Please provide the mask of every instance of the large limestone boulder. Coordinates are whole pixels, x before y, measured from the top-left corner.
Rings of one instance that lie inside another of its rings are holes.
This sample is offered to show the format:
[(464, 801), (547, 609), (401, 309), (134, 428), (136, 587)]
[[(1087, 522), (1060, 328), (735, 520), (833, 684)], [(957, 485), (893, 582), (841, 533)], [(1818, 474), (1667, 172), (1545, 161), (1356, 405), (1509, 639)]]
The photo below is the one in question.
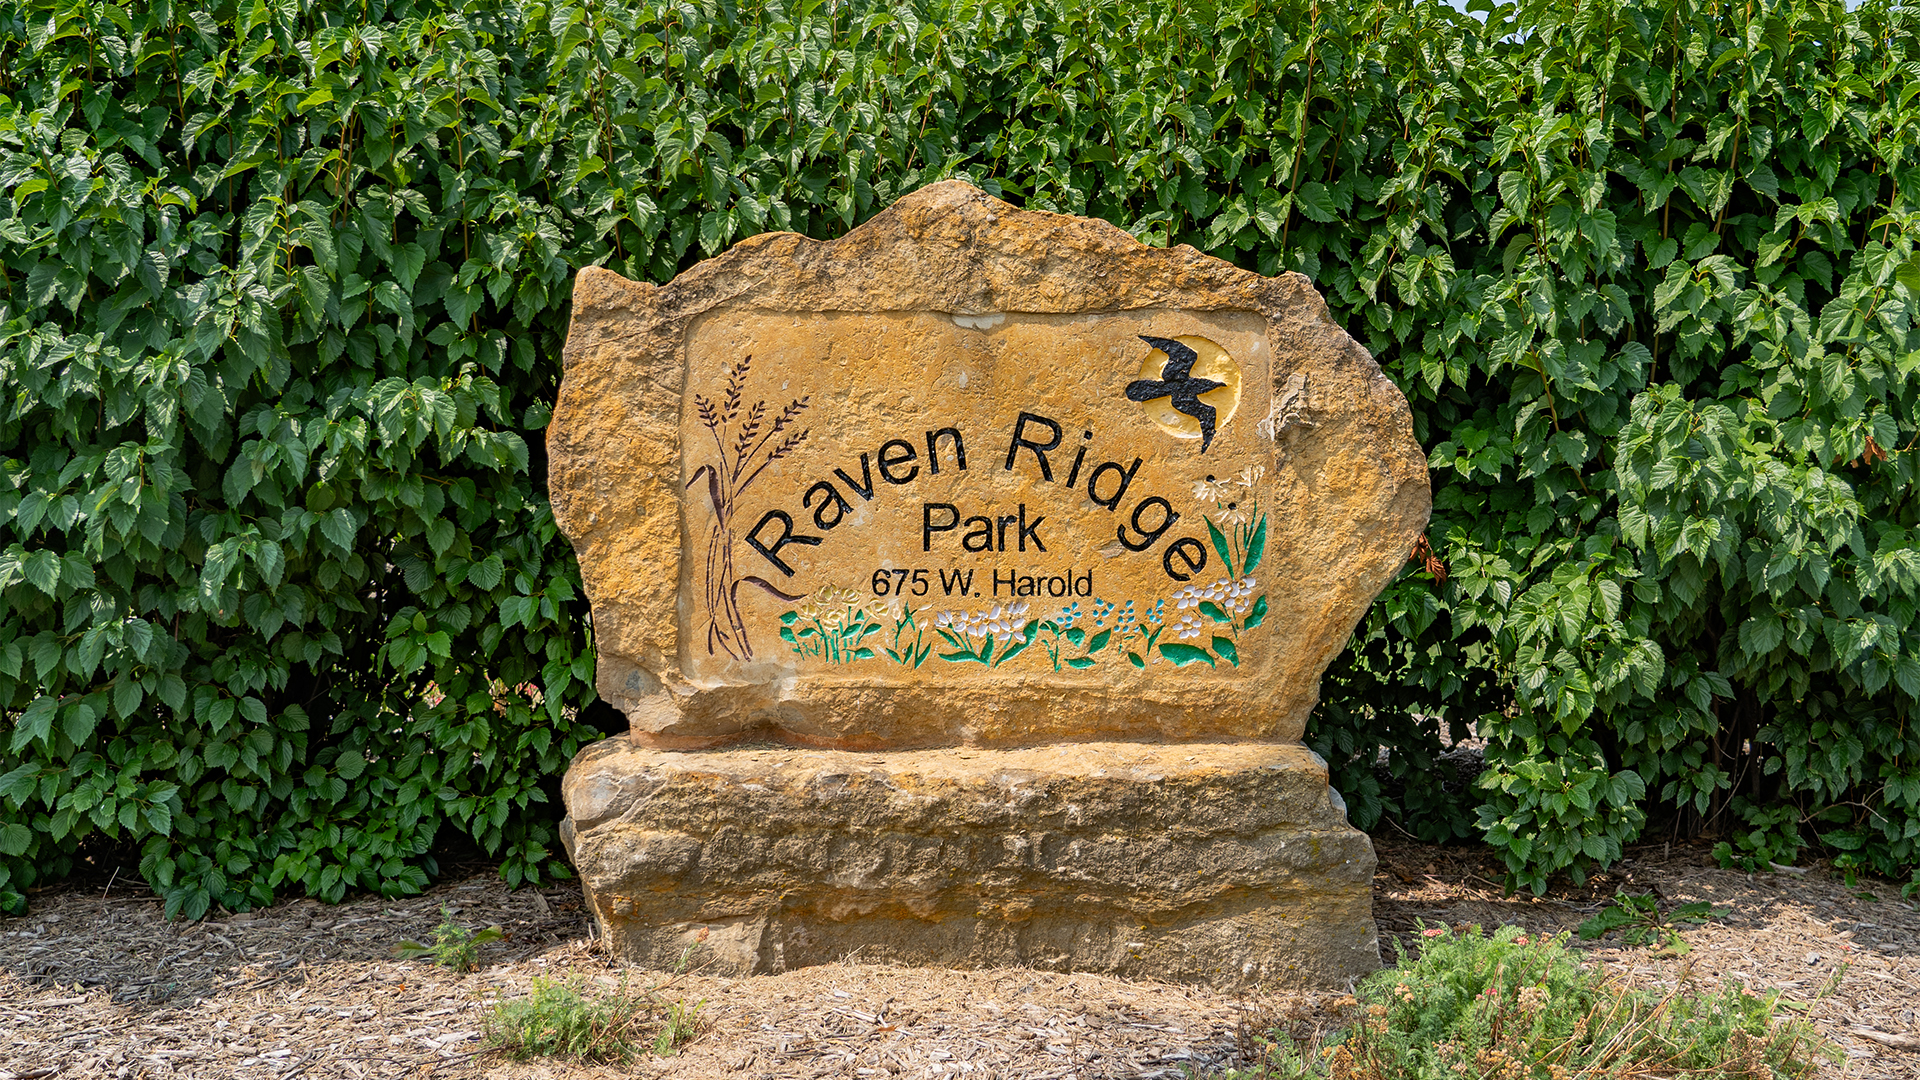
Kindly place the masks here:
[(577, 281), (560, 398), (549, 435), (554, 512), (576, 549), (595, 620), (599, 692), (629, 715), (636, 740), (662, 748), (698, 748), (750, 737), (845, 749), (1042, 744), (1070, 740), (1299, 739), (1324, 670), (1374, 596), (1402, 565), (1430, 510), (1426, 469), (1404, 398), (1298, 274), (1266, 279), (1186, 248), (1151, 249), (1106, 222), (1017, 210), (961, 182), (920, 190), (840, 239), (821, 243), (788, 233), (758, 236), (656, 288), (588, 268)]
[(1153, 250), (1101, 221), (1017, 210), (960, 182), (919, 191), (835, 242), (762, 235), (655, 288), (593, 269), (581, 272), (549, 446), (555, 515), (575, 546), (595, 618), (599, 691), (629, 715), (632, 736), (587, 748), (567, 773), (565, 839), (601, 928), (626, 960), (671, 967), (691, 948), (724, 971), (773, 971), (847, 957), (967, 966), (1016, 964), (1212, 983), (1339, 983), (1376, 966), (1368, 839), (1350, 827), (1322, 763), (1297, 744), (1325, 667), (1426, 525), (1430, 491), (1405, 400), (1298, 274), (1266, 279), (1187, 249)]
[(567, 775), (568, 843), (596, 917), (619, 957), (665, 970), (691, 960), (728, 974), (769, 973), (842, 959), (979, 968), (1012, 965), (1170, 979), (1224, 987), (1339, 983), (1379, 963), (1370, 904), (1375, 857), (1366, 836), (1349, 827), (1320, 760), (1294, 745), (1100, 743), (1013, 750), (944, 749), (877, 754), (781, 748), (672, 752), (615, 739), (588, 748)]

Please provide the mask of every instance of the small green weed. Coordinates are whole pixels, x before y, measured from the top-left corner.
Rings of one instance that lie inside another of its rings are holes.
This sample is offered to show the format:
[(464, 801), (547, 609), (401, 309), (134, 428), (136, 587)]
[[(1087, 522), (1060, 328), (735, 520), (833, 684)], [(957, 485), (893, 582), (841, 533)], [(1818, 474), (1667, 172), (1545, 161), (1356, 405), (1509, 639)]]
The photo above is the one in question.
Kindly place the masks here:
[(1674, 956), (1685, 955), (1691, 948), (1680, 935), (1679, 927), (1703, 925), (1710, 918), (1723, 918), (1729, 913), (1706, 902), (1694, 902), (1678, 905), (1662, 915), (1657, 897), (1652, 894), (1629, 895), (1621, 889), (1610, 904), (1578, 927), (1578, 934), (1582, 940), (1594, 940), (1620, 930), (1624, 944), (1636, 947), (1651, 941), (1657, 943), (1654, 952)]
[(458, 972), (473, 971), (478, 965), (478, 949), (480, 945), (500, 939), (504, 932), (496, 925), (476, 932), (454, 922), (452, 908), (443, 906), (441, 910), (443, 919), (435, 931), (433, 944), (429, 945), (406, 939), (394, 946), (394, 953), (404, 958), (430, 956), (437, 965)]
[(539, 1057), (563, 1057), (591, 1063), (625, 1063), (644, 1053), (669, 1057), (696, 1034), (702, 1002), (662, 1001), (658, 990), (632, 994), (623, 983), (620, 989), (602, 998), (586, 992), (578, 979), (561, 982), (535, 978), (530, 995), (498, 1004), (485, 1025), (485, 1045), (519, 1061)]
[(1402, 953), (1397, 967), (1370, 975), (1344, 1004), (1351, 1024), (1324, 1042), (1273, 1033), (1265, 1042), (1266, 1058), (1260, 1065), (1226, 1074), (1237, 1080), (1462, 1080), (1597, 1080), (1601, 1077), (1646, 1076), (1756, 1080), (1794, 1080), (1815, 1075), (1819, 1059), (1838, 1057), (1803, 1019), (1775, 1020), (1777, 996), (1754, 997), (1730, 985), (1717, 993), (1701, 993), (1684, 986), (1664, 994), (1625, 987), (1596, 967), (1584, 966), (1564, 947), (1565, 937), (1530, 937), (1514, 926), (1488, 936), (1472, 926), (1464, 931), (1427, 927), (1425, 946), (1417, 959)]

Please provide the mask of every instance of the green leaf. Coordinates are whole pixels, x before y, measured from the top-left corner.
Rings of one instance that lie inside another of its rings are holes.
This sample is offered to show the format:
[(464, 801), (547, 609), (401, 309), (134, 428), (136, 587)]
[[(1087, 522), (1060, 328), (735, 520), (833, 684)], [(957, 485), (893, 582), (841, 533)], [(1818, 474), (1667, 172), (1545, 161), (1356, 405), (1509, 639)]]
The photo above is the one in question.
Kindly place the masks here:
[(31, 553), (23, 560), (22, 567), (26, 580), (44, 593), (51, 596), (55, 594), (62, 567), (59, 555), (52, 550), (42, 549)]
[(143, 808), (142, 813), (150, 829), (154, 832), (161, 835), (170, 835), (172, 830), (172, 814), (170, 808), (163, 804), (153, 804)]
[(93, 733), (100, 718), (99, 714), (88, 702), (79, 702), (69, 706), (63, 711), (62, 730), (76, 746), (85, 746)]
[(138, 682), (123, 674), (115, 684), (113, 699), (114, 714), (121, 717), (131, 717), (139, 707), (145, 696)]
[(19, 857), (25, 855), (32, 845), (34, 832), (25, 825), (14, 821), (0, 826), (0, 855)]
[(1230, 638), (1215, 636), (1211, 641), (1214, 653), (1236, 666), (1240, 665), (1235, 644)]
[(23, 805), (32, 795), (40, 776), (41, 766), (37, 761), (27, 761), (0, 777), (0, 795), (13, 803), (16, 808)]
[[(504, 576), (504, 564), (497, 552), (472, 565), (466, 579), (479, 589), (490, 591), (500, 584)], [(794, 613), (790, 612), (782, 616), (784, 622), (791, 623)]]
[(357, 527), (353, 514), (345, 508), (339, 508), (331, 511), (321, 516), (319, 523), (321, 534), (343, 553), (351, 551)]
[(1294, 204), (1309, 220), (1320, 223), (1333, 223), (1336, 219), (1336, 209), (1333, 203), (1331, 191), (1326, 185), (1316, 181), (1309, 181), (1300, 187), (1295, 194)]
[(1072, 658), (1068, 658), (1064, 661), (1067, 666), (1076, 669), (1085, 669), (1095, 666), (1096, 662), (1094, 659), (1086, 657), (1076, 657)]
[(1267, 517), (1263, 513), (1247, 545), (1245, 564), (1240, 570), (1240, 574), (1250, 574), (1259, 567), (1263, 557), (1267, 534)]
[(457, 534), (457, 530), (453, 522), (445, 518), (434, 518), (427, 522), (425, 532), (428, 542), (436, 556), (444, 554), (451, 546)]
[(1212, 545), (1219, 558), (1227, 576), (1232, 577), (1236, 574), (1227, 539), (1223, 533), (1210, 518), (1202, 516), (1207, 527)]
[(175, 711), (182, 709), (186, 705), (187, 693), (185, 684), (178, 674), (168, 673), (161, 678), (156, 691), (162, 702)]
[(1268, 610), (1267, 596), (1263, 595), (1255, 600), (1244, 623), (1244, 629), (1251, 630), (1261, 625)]
[(1163, 656), (1179, 667), (1198, 662), (1204, 662), (1214, 667), (1214, 659), (1206, 650), (1179, 642), (1160, 643), (1159, 648)]

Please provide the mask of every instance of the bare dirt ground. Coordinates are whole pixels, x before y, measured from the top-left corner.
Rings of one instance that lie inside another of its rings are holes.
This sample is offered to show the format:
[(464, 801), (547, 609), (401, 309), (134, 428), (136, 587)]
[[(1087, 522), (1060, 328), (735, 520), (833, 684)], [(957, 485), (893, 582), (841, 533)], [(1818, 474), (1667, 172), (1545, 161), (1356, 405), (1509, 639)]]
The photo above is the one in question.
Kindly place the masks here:
[[(576, 887), (509, 890), (479, 871), (402, 902), (363, 898), (332, 908), (305, 900), (192, 924), (163, 921), (159, 903), (143, 891), (70, 885), (38, 892), (27, 917), (0, 920), (0, 1080), (82, 1077), (467, 1077), (575, 1080), (603, 1077), (948, 1077), (1050, 1080), (1201, 1075), (1245, 1060), (1254, 1031), (1283, 1017), (1312, 1026), (1332, 995), (1268, 994), (1240, 997), (1163, 984), (1017, 970), (954, 972), (846, 963), (751, 979), (628, 973), (629, 988), (700, 1006), (700, 1033), (676, 1055), (618, 1068), (513, 1063), (481, 1050), (479, 1033), (494, 1002), (526, 993), (535, 977), (575, 978), (612, 989), (622, 982), (590, 934)], [(1920, 1078), (1920, 908), (1883, 882), (1852, 888), (1826, 872), (1754, 875), (1717, 870), (1699, 849), (1642, 848), (1610, 875), (1539, 898), (1502, 895), (1495, 866), (1480, 853), (1379, 840), (1376, 913), (1388, 962), (1396, 940), (1417, 941), (1416, 924), (1517, 923), (1533, 931), (1571, 930), (1622, 887), (1679, 902), (1705, 899), (1731, 909), (1730, 916), (1684, 932), (1692, 951), (1675, 959), (1605, 941), (1588, 954), (1625, 977), (1650, 983), (1739, 981), (1756, 991), (1775, 989), (1845, 1052), (1834, 1078)], [(445, 906), (466, 926), (500, 925), (506, 937), (481, 948), (481, 969), (465, 976), (391, 954), (400, 939), (429, 940)]]

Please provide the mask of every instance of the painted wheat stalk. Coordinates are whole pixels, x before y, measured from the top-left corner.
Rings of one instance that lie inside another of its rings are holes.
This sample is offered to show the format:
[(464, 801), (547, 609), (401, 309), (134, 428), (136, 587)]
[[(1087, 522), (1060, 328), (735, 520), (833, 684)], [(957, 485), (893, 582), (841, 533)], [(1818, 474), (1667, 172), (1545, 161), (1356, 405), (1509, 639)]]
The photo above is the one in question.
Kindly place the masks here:
[(738, 578), (734, 564), (734, 516), (740, 498), (770, 464), (794, 452), (809, 435), (809, 429), (789, 430), (808, 407), (810, 395), (792, 401), (769, 420), (764, 399), (742, 409), (744, 384), (753, 360), (747, 355), (728, 374), (726, 385), (718, 403), (696, 393), (694, 401), (698, 418), (712, 436), (718, 460), (703, 466), (690, 477), (689, 487), (705, 479), (713, 513), (704, 566), (704, 591), (707, 647), (710, 655), (723, 650), (736, 659), (750, 659), (753, 653), (736, 597), (740, 584), (753, 584), (788, 600), (794, 599), (759, 577)]

